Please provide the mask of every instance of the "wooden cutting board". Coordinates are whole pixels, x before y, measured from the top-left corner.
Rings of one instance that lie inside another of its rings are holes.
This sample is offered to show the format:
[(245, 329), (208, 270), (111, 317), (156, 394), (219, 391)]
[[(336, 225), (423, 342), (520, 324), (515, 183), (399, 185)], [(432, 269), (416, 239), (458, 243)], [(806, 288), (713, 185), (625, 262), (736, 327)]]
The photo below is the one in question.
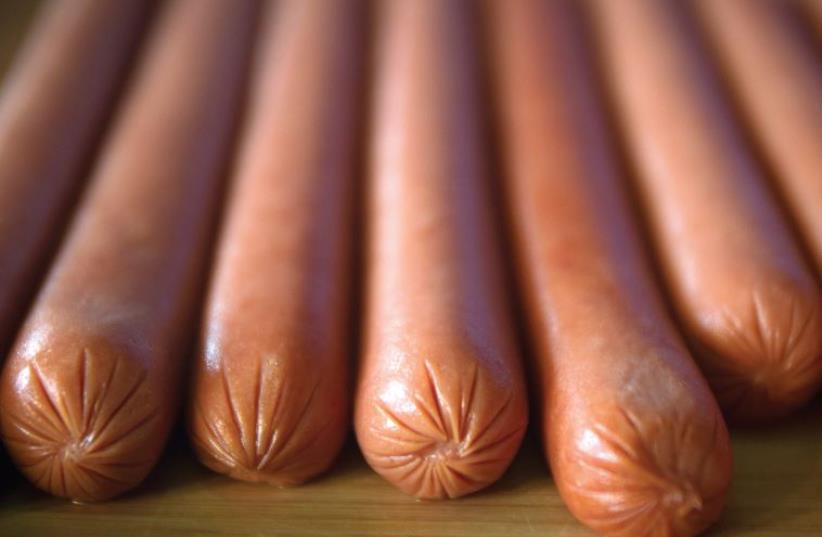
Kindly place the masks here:
[[(24, 537), (129, 536), (362, 536), (579, 537), (595, 535), (577, 524), (563, 506), (540, 453), (539, 442), (529, 435), (514, 465), (500, 482), (483, 492), (458, 500), (443, 502), (419, 502), (395, 490), (369, 469), (351, 441), (333, 470), (325, 476), (302, 487), (286, 489), (236, 482), (215, 474), (200, 466), (193, 458), (180, 433), (159, 466), (140, 489), (120, 499), (104, 504), (78, 505), (47, 497), (15, 475), (0, 490), (0, 535)], [(762, 430), (733, 431), (735, 476), (729, 504), (722, 522), (707, 535), (711, 537), (789, 537), (822, 535), (822, 400), (787, 423)]]

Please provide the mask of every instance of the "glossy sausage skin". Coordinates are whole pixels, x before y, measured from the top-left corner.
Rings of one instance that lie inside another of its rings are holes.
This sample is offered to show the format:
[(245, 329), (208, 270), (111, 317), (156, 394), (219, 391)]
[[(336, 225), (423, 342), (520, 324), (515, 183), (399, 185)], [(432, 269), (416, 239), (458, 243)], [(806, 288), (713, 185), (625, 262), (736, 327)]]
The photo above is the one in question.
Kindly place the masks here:
[(363, 54), (362, 3), (357, 0), (287, 0), (267, 14), (254, 75), (254, 90), (226, 222), (220, 243), (195, 370), (188, 428), (199, 459), (214, 470), (240, 479), (284, 485), (298, 484), (326, 469), (337, 453), (349, 428), (348, 322), (351, 290), (352, 209)]
[(255, 1), (173, 0), (163, 14), (92, 181), (67, 238), (14, 347), (0, 380), (3, 439), (14, 462), (35, 485), (55, 495), (83, 501), (104, 500), (139, 485), (159, 457), (176, 414), (182, 369), (198, 297), (222, 177), (241, 96), (255, 15)]
[(355, 409), (355, 426), (359, 444), (369, 464), (386, 479), (405, 492), (421, 498), (453, 498), (479, 490), (496, 480), (508, 467), (520, 444), (527, 422), (526, 393), (513, 333), (490, 203), (486, 149), (482, 142), (477, 85), (475, 37), (469, 2), (433, 0), (402, 0), (379, 3), (374, 119), (370, 155), (365, 337)]
[(816, 392), (822, 380), (822, 304), (812, 271), (806, 265), (738, 124), (683, 4), (670, 0), (637, 0), (629, 2), (590, 0), (587, 4), (599, 38), (602, 63), (611, 86), (617, 112), (636, 170), (636, 179), (663, 272), (677, 312), (691, 340), (697, 358), (729, 420), (740, 422), (759, 422), (785, 415), (806, 403)]
[(818, 273), (822, 275), (822, 71), (820, 59), (810, 40), (804, 39), (789, 3), (770, 0), (730, 0), (718, 2), (700, 0), (694, 4), (708, 35), (713, 41), (714, 47), (755, 138), (762, 149), (773, 171), (773, 175), (789, 205), (816, 263)]
[(487, 0), (485, 11), (499, 114), (508, 213), (532, 346), (543, 437), (553, 477), (568, 508), (582, 523), (608, 536), (692, 536), (716, 521), (722, 510), (730, 481), (731, 459), (728, 433), (715, 399), (669, 318), (652, 277), (623, 190), (624, 178), (619, 170), (592, 74), (592, 63), (582, 39), (578, 17), (571, 2), (527, 0), (505, 3)]
[(46, 3), (5, 80), (0, 98), (0, 353), (5, 353), (39, 282), (82, 181), (86, 167), (106, 122), (153, 2), (149, 0), (54, 0)]

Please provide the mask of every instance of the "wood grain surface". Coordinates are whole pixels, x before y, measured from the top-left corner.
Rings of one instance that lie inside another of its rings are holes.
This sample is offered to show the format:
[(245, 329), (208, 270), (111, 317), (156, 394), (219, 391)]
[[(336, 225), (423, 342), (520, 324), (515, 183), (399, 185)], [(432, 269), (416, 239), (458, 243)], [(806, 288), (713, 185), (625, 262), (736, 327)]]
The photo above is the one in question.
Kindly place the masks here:
[[(535, 436), (528, 437), (516, 461), (501, 481), (487, 490), (462, 499), (443, 502), (419, 502), (394, 489), (368, 468), (351, 441), (330, 473), (302, 487), (282, 489), (233, 481), (204, 469), (193, 458), (180, 434), (159, 466), (141, 488), (123, 498), (102, 504), (77, 505), (45, 496), (14, 475), (5, 479), (0, 496), (0, 535), (32, 537), (117, 536), (352, 536), (505, 536), (531, 536), (579, 537), (595, 535), (576, 523), (564, 507), (551, 480)], [(759, 430), (734, 430), (735, 475), (729, 504), (721, 523), (706, 535), (710, 537), (728, 536), (786, 537), (822, 535), (822, 400), (784, 424)]]
[[(503, 479), (486, 491), (458, 500), (443, 502), (419, 502), (396, 491), (368, 468), (351, 440), (332, 472), (300, 488), (282, 489), (236, 482), (208, 471), (195, 461), (179, 431), (162, 461), (143, 486), (124, 497), (107, 503), (80, 505), (54, 499), (34, 489), (9, 467), (8, 460), (0, 453), (0, 536), (40, 537), (107, 536), (380, 536), (536, 536), (577, 537), (594, 535), (575, 522), (564, 507), (551, 480), (535, 435), (527, 437), (521, 452)], [(822, 535), (822, 401), (818, 401), (787, 423), (765, 429), (732, 431), (736, 471), (729, 504), (721, 523), (707, 534), (711, 537), (726, 536), (788, 537)], [(33, 12), (34, 0), (0, 0), (0, 69), (1, 73)]]

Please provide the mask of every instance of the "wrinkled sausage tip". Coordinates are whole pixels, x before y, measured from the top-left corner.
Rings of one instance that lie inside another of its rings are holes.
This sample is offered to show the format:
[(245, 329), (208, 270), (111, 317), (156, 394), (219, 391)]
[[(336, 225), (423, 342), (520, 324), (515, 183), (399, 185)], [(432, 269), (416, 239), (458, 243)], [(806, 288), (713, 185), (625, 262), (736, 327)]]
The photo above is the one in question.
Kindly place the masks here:
[(398, 384), (389, 384), (373, 404), (367, 420), (358, 427), (358, 438), (366, 460), (377, 472), (404, 492), (421, 499), (437, 499), (456, 498), (478, 491), (496, 481), (507, 469), (520, 445), (527, 426), (527, 410), (524, 396), (513, 391), (513, 386), (501, 390), (490, 377), (476, 369), (457, 390), (446, 392), (447, 386), (429, 366), (426, 386), (402, 387)]
[[(694, 340), (695, 353), (727, 417), (736, 424), (766, 423), (788, 415), (806, 404), (817, 392), (822, 382), (822, 309), (815, 300), (798, 302), (795, 298), (789, 308), (778, 308), (780, 301), (755, 301), (753, 320), (747, 322), (725, 318), (720, 334), (725, 334), (725, 338), (712, 345)], [(734, 361), (720, 359), (716, 354), (733, 357)]]
[(615, 427), (624, 428), (621, 432), (604, 426), (583, 431), (573, 451), (560, 457), (568, 463), (556, 476), (560, 490), (575, 515), (595, 530), (612, 537), (626, 537), (638, 535), (657, 535), (667, 537), (690, 537), (696, 535), (714, 523), (722, 514), (730, 482), (731, 454), (725, 426), (717, 420), (689, 420), (684, 414), (667, 427), (655, 429), (623, 412), (625, 420)]
[(189, 413), (189, 430), (196, 455), (201, 462), (214, 471), (243, 481), (260, 482), (282, 487), (298, 485), (328, 469), (345, 439), (347, 412), (339, 393), (315, 380), (299, 386), (284, 381), (292, 376), (279, 370), (262, 368), (257, 374), (252, 393), (241, 393), (245, 378), (238, 375), (228, 375), (225, 369), (198, 379), (194, 384), (204, 388), (194, 393), (205, 394), (194, 398)]
[[(484, 488), (492, 483), (505, 472), (512, 459), (504, 454), (516, 452), (524, 433), (524, 427), (511, 431), (495, 442), (495, 448), (499, 453), (477, 455), (475, 446), (464, 440), (442, 440), (429, 437), (429, 443), (421, 445), (407, 445), (405, 449), (398, 449), (389, 453), (366, 451), (364, 455), (372, 467), (404, 492), (420, 499), (452, 499), (464, 496)], [(385, 431), (372, 431), (375, 436), (385, 434)]]
[(162, 449), (156, 442), (167, 422), (154, 395), (149, 392), (146, 381), (146, 372), (132, 360), (115, 351), (95, 349), (84, 349), (64, 356), (36, 356), (13, 374), (8, 374), (3, 383), (13, 383), (13, 389), (4, 391), (17, 395), (3, 399), (2, 435), (11, 457), (24, 474), (38, 487), (54, 495), (78, 501), (89, 502), (107, 500), (135, 487), (146, 477)]

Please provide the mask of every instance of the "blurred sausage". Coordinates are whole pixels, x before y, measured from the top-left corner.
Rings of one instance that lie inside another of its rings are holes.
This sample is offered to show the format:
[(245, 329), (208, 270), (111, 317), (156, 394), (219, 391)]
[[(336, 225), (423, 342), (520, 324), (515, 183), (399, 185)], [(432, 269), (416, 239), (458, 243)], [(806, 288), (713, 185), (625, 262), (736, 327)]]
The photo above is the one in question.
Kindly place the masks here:
[(624, 133), (637, 170), (637, 182), (662, 268), (677, 311), (695, 348), (697, 358), (729, 420), (756, 422), (782, 416), (804, 404), (815, 394), (822, 380), (822, 303), (814, 277), (804, 261), (735, 120), (683, 7), (673, 0), (636, 0), (631, 2), (589, 1), (588, 6), (599, 35), (599, 49)]
[(754, 137), (762, 148), (813, 255), (818, 271), (822, 275), (822, 66), (809, 40), (803, 39), (787, 3), (770, 0), (727, 0), (719, 2), (701, 0), (695, 3), (703, 24), (714, 43), (716, 50), (753, 132)]
[(241, 94), (257, 3), (251, 0), (176, 0), (169, 4), (149, 49), (68, 236), (17, 341), (0, 380), (3, 438), (14, 462), (33, 483), (52, 494), (85, 501), (109, 499), (140, 484), (159, 456), (175, 416), (186, 347), (200, 288), (221, 179)]
[(53, 0), (45, 4), (5, 80), (0, 99), (0, 353), (5, 353), (42, 276), (83, 179), (86, 168), (105, 125), (153, 2), (149, 0)]
[(722, 511), (730, 481), (731, 457), (727, 430), (715, 400), (672, 323), (653, 280), (621, 186), (622, 181), (592, 74), (592, 63), (580, 35), (578, 20), (570, 2), (527, 0), (505, 3), (488, 0), (486, 14), (491, 36), (493, 76), (498, 99), (508, 213), (531, 339), (543, 438), (552, 473), (562, 497), (578, 520), (608, 536), (693, 536), (715, 521)]
[(255, 72), (253, 97), (227, 219), (220, 243), (195, 372), (189, 420), (190, 434), (199, 458), (212, 469), (241, 479), (282, 484), (298, 484), (327, 468), (338, 451), (349, 428), (349, 380), (347, 360), (351, 286), (352, 210), (362, 58), (362, 3), (357, 0), (288, 0), (268, 13)]
[(450, 0), (398, 0), (379, 3), (374, 124), (370, 158), (369, 235), (367, 262), (365, 341), (355, 405), (355, 426), (359, 444), (369, 464), (399, 489), (421, 498), (458, 497), (480, 489), (495, 481), (507, 469), (521, 442), (527, 419), (526, 393), (513, 333), (489, 197), (489, 176), (480, 123), (472, 3)]

